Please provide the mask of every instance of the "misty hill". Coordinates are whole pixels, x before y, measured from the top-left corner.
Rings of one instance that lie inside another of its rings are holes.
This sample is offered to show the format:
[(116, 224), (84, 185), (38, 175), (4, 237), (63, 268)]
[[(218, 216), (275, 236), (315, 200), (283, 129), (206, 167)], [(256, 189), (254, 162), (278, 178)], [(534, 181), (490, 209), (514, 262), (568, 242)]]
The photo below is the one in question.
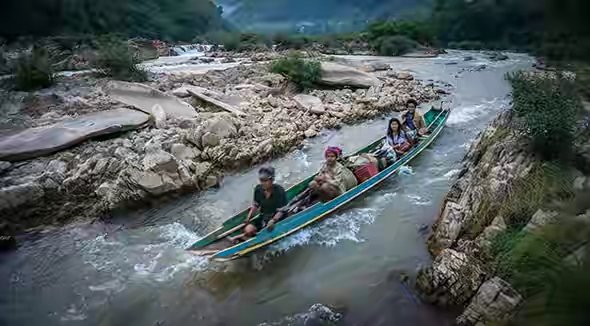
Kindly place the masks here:
[(233, 24), (243, 29), (263, 31), (303, 29), (308, 32), (337, 32), (356, 29), (365, 25), (367, 21), (378, 19), (396, 18), (428, 14), (431, 7), (433, 0), (217, 0), (218, 4), (224, 8), (224, 17)]

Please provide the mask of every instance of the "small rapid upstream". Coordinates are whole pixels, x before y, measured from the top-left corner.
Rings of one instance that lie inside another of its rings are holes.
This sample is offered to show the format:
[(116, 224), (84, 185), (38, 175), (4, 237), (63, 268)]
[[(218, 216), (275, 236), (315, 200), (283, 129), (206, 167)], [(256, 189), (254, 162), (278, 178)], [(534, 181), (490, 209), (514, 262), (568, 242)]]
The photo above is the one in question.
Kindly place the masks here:
[[(252, 188), (256, 181), (256, 167), (237, 175), (227, 176), (222, 188), (203, 194), (186, 196), (157, 207), (117, 217), (109, 223), (77, 224), (19, 237), (19, 250), (0, 255), (0, 325), (255, 325), (265, 322), (278, 325), (301, 325), (300, 314), (316, 303), (343, 307), (347, 310), (343, 322), (348, 325), (442, 325), (446, 316), (419, 303), (412, 292), (398, 281), (401, 270), (413, 274), (419, 265), (430, 263), (425, 247), (426, 227), (431, 224), (442, 200), (459, 171), (461, 160), (475, 137), (499, 111), (509, 105), (509, 86), (504, 79), (505, 72), (530, 68), (532, 60), (529, 56), (512, 54), (508, 61), (490, 62), (484, 55), (470, 53), (476, 60), (464, 61), (465, 52), (454, 52), (435, 59), (410, 59), (371, 57), (338, 57), (352, 64), (362, 64), (375, 61), (391, 64), (395, 70), (409, 70), (420, 79), (445, 81), (453, 85), (453, 110), (445, 130), (438, 140), (406, 169), (406, 173), (390, 180), (339, 214), (274, 245), (270, 249), (251, 258), (232, 264), (214, 264), (183, 251), (186, 247), (250, 202)], [(278, 182), (289, 185), (314, 172), (321, 163), (323, 148), (327, 145), (339, 145), (350, 151), (382, 135), (387, 120), (378, 119), (336, 131), (327, 131), (300, 150), (272, 162), (278, 172)]]

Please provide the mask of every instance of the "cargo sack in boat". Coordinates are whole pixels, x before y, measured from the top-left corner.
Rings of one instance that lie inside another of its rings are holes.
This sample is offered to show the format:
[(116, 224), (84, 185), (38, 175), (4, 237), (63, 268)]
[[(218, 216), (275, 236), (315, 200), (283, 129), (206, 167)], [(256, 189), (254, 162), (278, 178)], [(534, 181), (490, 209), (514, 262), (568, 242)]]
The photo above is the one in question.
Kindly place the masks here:
[(347, 191), (357, 186), (358, 184), (356, 176), (349, 168), (344, 167), (342, 175), (342, 180)]
[(372, 163), (367, 163), (364, 165), (357, 167), (354, 171), (354, 173), (359, 183), (361, 183), (369, 179), (378, 174), (378, 168), (377, 163), (374, 163), (370, 162)]

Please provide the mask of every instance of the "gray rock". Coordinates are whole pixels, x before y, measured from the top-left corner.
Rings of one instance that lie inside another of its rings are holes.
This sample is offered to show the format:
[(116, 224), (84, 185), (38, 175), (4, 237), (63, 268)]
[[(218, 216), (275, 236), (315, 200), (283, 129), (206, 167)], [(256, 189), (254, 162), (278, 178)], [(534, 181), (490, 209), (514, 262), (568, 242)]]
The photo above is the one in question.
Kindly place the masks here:
[(167, 117), (166, 113), (160, 104), (156, 104), (152, 107), (151, 112), (154, 119), (155, 127), (159, 129), (165, 129), (167, 126), (167, 122), (166, 124)]
[(191, 160), (200, 155), (200, 152), (196, 152), (193, 148), (189, 148), (189, 147), (183, 144), (176, 143), (171, 146), (171, 152), (173, 156), (180, 160)]
[(180, 100), (173, 96), (165, 94), (158, 90), (143, 84), (118, 81), (111, 81), (105, 89), (106, 93), (112, 98), (120, 102), (134, 107), (142, 111), (151, 115), (155, 115), (154, 108), (155, 105), (159, 105), (163, 110), (168, 118), (192, 118), (198, 115), (197, 111), (189, 104)]
[(219, 180), (217, 176), (213, 175), (209, 175), (205, 180), (205, 188), (208, 189), (215, 187), (217, 187), (219, 184)]
[(149, 120), (149, 116), (139, 111), (121, 108), (107, 111), (101, 111), (81, 116), (75, 119), (65, 121), (49, 126), (26, 129), (0, 138), (0, 160), (19, 161), (46, 155), (72, 146), (91, 138), (139, 128), (145, 125)]
[(216, 134), (209, 132), (207, 132), (202, 136), (201, 141), (203, 147), (214, 147), (219, 145), (220, 143), (220, 137)]
[(524, 229), (526, 231), (532, 232), (548, 224), (555, 222), (559, 214), (559, 213), (554, 211), (546, 212), (540, 209), (533, 215), (533, 216), (529, 222)]
[(314, 96), (303, 94), (299, 94), (295, 96), (294, 95), (293, 99), (296, 103), (298, 108), (303, 111), (321, 115), (326, 112), (326, 110), (320, 98)]
[(154, 172), (148, 171), (142, 171), (134, 170), (129, 173), (129, 178), (131, 182), (149, 194), (155, 196), (159, 196), (178, 189), (183, 186), (181, 183), (177, 182), (172, 178), (165, 174), (159, 174)]
[(0, 161), (0, 175), (9, 169), (13, 165), (9, 162), (3, 161)]
[(429, 237), (429, 247), (432, 251), (437, 252), (451, 247), (457, 239), (463, 229), (465, 221), (465, 214), (461, 205), (447, 200), (443, 211), (440, 216), (433, 234)]
[(198, 149), (202, 150), (203, 149), (202, 138), (205, 132), (202, 128), (195, 128), (197, 129), (193, 129), (187, 130), (184, 134), (184, 139), (189, 143), (195, 145)]
[(221, 139), (232, 137), (237, 135), (237, 128), (232, 119), (226, 114), (221, 114), (214, 118), (206, 121), (203, 127), (206, 134), (208, 132), (217, 135)]
[(483, 284), (479, 289), (477, 293), (467, 308), (457, 319), (457, 325), (479, 325), (502, 324), (508, 321), (521, 303), (523, 298), (510, 284), (498, 277), (494, 277)]
[(310, 128), (304, 132), (305, 137), (308, 138), (313, 138), (317, 136), (318, 134), (318, 133), (314, 128)]
[(149, 151), (143, 159), (143, 164), (144, 170), (148, 171), (152, 171), (157, 173), (164, 172), (173, 173), (177, 173), (178, 164), (174, 157), (170, 154), (160, 149), (161, 150)]
[(585, 186), (587, 182), (587, 178), (584, 176), (580, 176), (576, 178), (575, 179), (573, 183), (573, 189), (576, 190), (581, 191), (585, 189)]
[(325, 85), (339, 87), (344, 87), (346, 86), (360, 88), (368, 88), (372, 86), (377, 86), (381, 84), (379, 79), (369, 74), (354, 68), (331, 62), (321, 62), (321, 71), (322, 75), (318, 83)]
[(426, 268), (419, 271), (416, 281), (416, 286), (425, 297), (428, 302), (435, 303), (442, 306), (449, 306), (462, 305), (469, 301), (477, 291), (486, 278), (486, 274), (477, 261), (463, 253), (450, 249), (445, 249), (436, 258), (431, 267)]
[(37, 183), (33, 182), (28, 182), (30, 183), (21, 184), (7, 187), (0, 189), (0, 211), (9, 209), (13, 209), (26, 204), (33, 203), (44, 196), (44, 191), (41, 185)]
[(402, 80), (413, 80), (414, 78), (414, 76), (408, 72), (398, 72), (395, 76), (395, 78)]
[(364, 70), (367, 72), (383, 71), (391, 69), (391, 66), (385, 63), (379, 62), (374, 62), (366, 65), (365, 64)]

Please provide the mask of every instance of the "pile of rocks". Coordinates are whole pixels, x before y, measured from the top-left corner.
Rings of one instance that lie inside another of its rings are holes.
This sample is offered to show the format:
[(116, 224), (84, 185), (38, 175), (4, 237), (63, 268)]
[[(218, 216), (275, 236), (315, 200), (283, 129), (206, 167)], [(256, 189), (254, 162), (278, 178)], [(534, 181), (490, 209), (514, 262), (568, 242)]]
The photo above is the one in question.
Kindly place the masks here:
[[(182, 101), (190, 102), (198, 113), (195, 117), (167, 115), (165, 124), (151, 126), (119, 135), (115, 138), (89, 141), (77, 147), (48, 156), (22, 162), (0, 163), (0, 214), (6, 218), (0, 228), (14, 231), (42, 224), (59, 223), (78, 217), (98, 217), (111, 210), (185, 191), (198, 191), (218, 185), (223, 171), (245, 167), (297, 148), (305, 139), (315, 136), (322, 130), (400, 110), (409, 98), (424, 102), (436, 99), (439, 95), (433, 86), (426, 87), (412, 78), (380, 77), (380, 84), (366, 89), (315, 90), (308, 94), (294, 94), (282, 76), (268, 73), (265, 65), (237, 66), (223, 71), (212, 71), (204, 75), (180, 76), (163, 76), (150, 84), (161, 92), (156, 98), (162, 98), (166, 94), (179, 96)], [(78, 89), (57, 93), (60, 99), (54, 109), (36, 117), (29, 117), (33, 125), (46, 124), (50, 112), (66, 112), (62, 103), (70, 103), (73, 97), (89, 107), (88, 111), (125, 106), (112, 100), (101, 88), (103, 84), (97, 83), (98, 88), (89, 90), (82, 96), (74, 96)], [(183, 86), (203, 87), (208, 97), (240, 110), (245, 115), (235, 115), (197, 101)], [(66, 119), (72, 116), (57, 116), (52, 121)]]

